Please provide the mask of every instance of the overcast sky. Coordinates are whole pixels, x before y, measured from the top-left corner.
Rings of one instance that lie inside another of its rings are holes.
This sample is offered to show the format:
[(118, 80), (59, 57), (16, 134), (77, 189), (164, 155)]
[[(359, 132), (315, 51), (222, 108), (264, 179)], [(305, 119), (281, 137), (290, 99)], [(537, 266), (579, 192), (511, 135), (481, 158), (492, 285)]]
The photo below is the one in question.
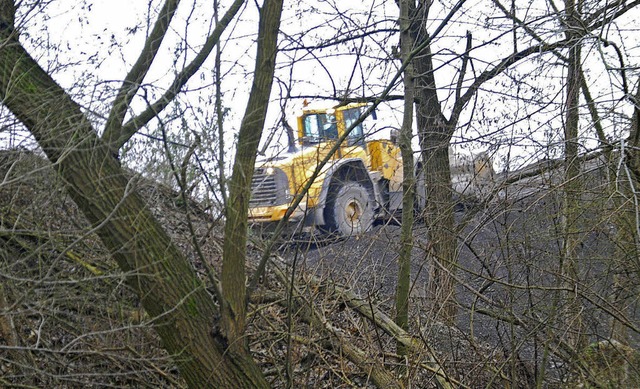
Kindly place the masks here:
[[(340, 95), (346, 93), (351, 97), (379, 94), (401, 64), (391, 56), (392, 47), (398, 44), (398, 36), (387, 31), (395, 28), (398, 11), (395, 1), (374, 0), (362, 2), (326, 1), (309, 0), (291, 2), (286, 0), (281, 29), (279, 63), (267, 128), (277, 128), (280, 106), (284, 102), (289, 118), (301, 107), (301, 99), (279, 100), (288, 86), (293, 96)], [(56, 0), (27, 14), (28, 2), (22, 2), (19, 21), (23, 34), (22, 40), (41, 64), (90, 112), (98, 123), (107, 112), (114, 90), (135, 61), (161, 1), (86, 1)], [(534, 152), (561, 141), (563, 68), (555, 57), (549, 55), (524, 62), (486, 85), (467, 109), (467, 118), (473, 111), (473, 120), (461, 120), (463, 125), (456, 137), (460, 149), (476, 150), (486, 148), (500, 151), (499, 156)], [(466, 31), (473, 33), (473, 62), (463, 85), (468, 85), (474, 77), (513, 49), (510, 23), (486, 0), (468, 0), (464, 8), (434, 41), (433, 50), (440, 96), (445, 109), (451, 106), (459, 61), (457, 54), (464, 51)], [(223, 38), (224, 104), (229, 110), (226, 124), (228, 145), (231, 141), (243, 114), (251, 79), (257, 18), (256, 3), (248, 2)], [(149, 100), (163, 91), (177, 71), (193, 57), (212, 27), (213, 11), (212, 2), (182, 1), (160, 55), (144, 83)], [(592, 39), (586, 39), (583, 52), (584, 66), (595, 97), (599, 100), (610, 131), (614, 131), (623, 114), (629, 115), (629, 105), (621, 98), (619, 74), (606, 66), (615, 67), (613, 52)], [(182, 103), (199, 109), (189, 111), (189, 122), (196, 127), (213, 118), (213, 56), (187, 86), (188, 92), (181, 99)], [(638, 12), (634, 11), (613, 25), (599, 32), (600, 36), (620, 44), (628, 64), (637, 67), (639, 51), (637, 28)], [(537, 18), (549, 12), (549, 1), (518, 2), (522, 7), (517, 14), (523, 19), (536, 21), (532, 26), (546, 40), (558, 39), (560, 26), (554, 17)], [(383, 108), (374, 128), (400, 127), (399, 102)], [(292, 50), (296, 46), (314, 46), (329, 43), (336, 35), (361, 34), (373, 29), (383, 30), (355, 40), (317, 50)], [(430, 30), (434, 31), (454, 1), (444, 0), (435, 4), (430, 14)], [(533, 40), (521, 31), (516, 39), (519, 49), (525, 48)], [(133, 108), (139, 110), (147, 103), (138, 96)], [(506, 149), (501, 143), (517, 143), (518, 148)], [(584, 133), (589, 136), (588, 120), (584, 120)], [(499, 44), (492, 40), (501, 36)]]

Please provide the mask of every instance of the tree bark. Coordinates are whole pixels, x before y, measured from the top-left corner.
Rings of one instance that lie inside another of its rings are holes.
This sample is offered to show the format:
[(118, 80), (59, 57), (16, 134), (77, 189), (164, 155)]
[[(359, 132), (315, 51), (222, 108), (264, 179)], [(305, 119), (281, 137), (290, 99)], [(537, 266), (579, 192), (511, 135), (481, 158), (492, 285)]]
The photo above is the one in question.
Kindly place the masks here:
[[(434, 312), (445, 322), (449, 324), (454, 324), (457, 310), (453, 274), (455, 273), (457, 257), (457, 247), (454, 214), (454, 208), (449, 161), (449, 145), (450, 137), (445, 134), (442, 128), (432, 127), (437, 131), (426, 131), (422, 133), (421, 144), (424, 170), (431, 173), (425, 175), (425, 183), (427, 190), (427, 205), (425, 219), (429, 233), (431, 268), (428, 289)], [(418, 116), (419, 129), (429, 128), (434, 122), (428, 117)]]
[[(414, 45), (413, 37), (410, 31), (411, 23), (409, 11), (413, 0), (400, 0), (400, 29), (401, 57), (403, 62), (409, 62), (404, 71), (404, 108), (402, 125), (399, 136), (399, 145), (402, 157), (403, 179), (403, 200), (401, 238), (401, 247), (398, 259), (398, 276), (396, 288), (396, 315), (395, 322), (402, 330), (408, 331), (408, 316), (411, 275), (410, 269), (413, 244), (414, 204), (416, 179), (414, 173), (414, 162), (411, 142), (413, 123), (414, 86), (414, 75), (413, 66), (409, 57)], [(407, 355), (407, 349), (401, 342), (397, 342), (397, 355)]]
[[(449, 161), (449, 145), (455, 126), (449, 124), (443, 114), (438, 98), (431, 49), (428, 45), (414, 60), (416, 79), (416, 116), (423, 168), (425, 172), (425, 183), (427, 191), (427, 200), (425, 216), (431, 249), (429, 253), (431, 268), (428, 291), (435, 312), (444, 322), (452, 323), (456, 313), (454, 285), (451, 275), (455, 270), (456, 254), (456, 242), (453, 199)], [(426, 20), (428, 16), (429, 2), (421, 1), (420, 7), (412, 11), (414, 24), (412, 28), (415, 40), (419, 42), (429, 38), (426, 29)]]
[[(577, 250), (580, 240), (579, 216), (580, 210), (580, 199), (582, 188), (580, 175), (581, 165), (579, 157), (579, 139), (578, 135), (579, 123), (579, 100), (581, 85), (580, 79), (581, 73), (580, 47), (581, 43), (580, 30), (582, 26), (579, 9), (574, 0), (565, 0), (566, 19), (565, 23), (567, 39), (570, 43), (567, 70), (564, 147), (565, 170), (564, 185), (563, 224), (564, 246), (561, 255), (561, 272), (564, 284), (570, 289), (579, 282), (579, 260)], [(566, 293), (564, 302), (563, 319), (565, 325), (571, 335), (570, 344), (578, 349), (582, 349), (585, 345), (581, 304), (578, 296), (574, 293)]]
[(71, 197), (90, 222), (98, 235), (127, 276), (127, 282), (140, 298), (145, 309), (153, 321), (164, 346), (174, 358), (182, 376), (191, 387), (268, 387), (267, 383), (252, 359), (229, 351), (223, 338), (213, 330), (218, 314), (217, 308), (185, 256), (177, 248), (135, 192), (135, 182), (126, 175), (112, 156), (107, 145), (100, 140), (79, 106), (70, 97), (35, 61), (15, 39), (9, 38), (11, 31), (3, 27), (0, 31), (0, 97), (4, 105), (29, 129), (61, 177)]
[(260, 19), (256, 65), (251, 93), (240, 129), (232, 176), (228, 184), (229, 194), (226, 211), (225, 238), (223, 248), (222, 286), (224, 299), (222, 306), (222, 328), (232, 350), (241, 353), (246, 352), (245, 323), (247, 306), (245, 265), (248, 222), (247, 218), (252, 179), (257, 150), (262, 133), (274, 75), (278, 33), (283, 3), (283, 0), (266, 0), (260, 12)]

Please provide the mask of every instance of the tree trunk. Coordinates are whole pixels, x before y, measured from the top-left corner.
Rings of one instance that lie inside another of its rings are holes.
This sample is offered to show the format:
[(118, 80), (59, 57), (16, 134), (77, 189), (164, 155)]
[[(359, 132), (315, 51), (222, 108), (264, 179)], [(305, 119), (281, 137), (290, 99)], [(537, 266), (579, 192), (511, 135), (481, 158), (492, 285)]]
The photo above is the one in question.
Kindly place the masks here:
[[(427, 204), (425, 222), (428, 226), (431, 263), (431, 269), (428, 288), (430, 300), (433, 305), (434, 312), (445, 322), (449, 324), (454, 324), (457, 310), (453, 274), (455, 273), (457, 257), (457, 247), (454, 214), (454, 209), (449, 160), (449, 137), (440, 130), (422, 132), (421, 142), (423, 165), (426, 172), (425, 183), (427, 190)], [(433, 125), (433, 121), (426, 117), (418, 115), (418, 123), (430, 123), (428, 124), (419, 124), (419, 128), (423, 129)]]
[(213, 330), (218, 312), (214, 303), (188, 261), (177, 248), (135, 192), (135, 183), (122, 170), (79, 107), (69, 96), (29, 55), (16, 39), (9, 38), (10, 31), (4, 27), (0, 31), (0, 97), (3, 103), (31, 132), (63, 180), (70, 195), (127, 276), (127, 282), (138, 295), (146, 311), (153, 320), (165, 348), (174, 358), (182, 376), (191, 387), (268, 387), (267, 383), (251, 358), (228, 351), (224, 339)]
[[(437, 315), (447, 323), (453, 323), (456, 312), (454, 284), (452, 276), (455, 270), (456, 254), (456, 241), (453, 199), (449, 161), (449, 145), (454, 127), (448, 123), (442, 112), (437, 93), (431, 50), (428, 45), (414, 60), (416, 80), (416, 116), (423, 168), (425, 172), (425, 183), (427, 191), (425, 219), (429, 234), (431, 270), (428, 289), (430, 300)], [(417, 43), (428, 38), (425, 25), (428, 13), (428, 2), (421, 0), (420, 12), (413, 11), (413, 33)]]
[(225, 301), (222, 305), (222, 325), (231, 349), (239, 353), (246, 352), (245, 322), (247, 305), (245, 265), (248, 222), (247, 218), (252, 179), (257, 151), (263, 128), (273, 80), (277, 47), (277, 40), (283, 4), (283, 0), (267, 0), (261, 9), (256, 64), (253, 83), (250, 96), (240, 129), (232, 176), (228, 186), (230, 192), (226, 209), (225, 238), (223, 248), (222, 290)]
[[(580, 210), (580, 198), (582, 190), (580, 173), (581, 165), (578, 153), (579, 104), (581, 67), (580, 58), (580, 15), (574, 0), (565, 0), (565, 8), (567, 12), (566, 27), (566, 36), (572, 43), (569, 48), (567, 71), (565, 125), (564, 143), (565, 147), (565, 165), (563, 219), (563, 227), (564, 243), (561, 261), (561, 273), (566, 287), (571, 289), (580, 282), (579, 277), (579, 260), (577, 250), (580, 240), (579, 214)], [(566, 328), (570, 330), (571, 337), (570, 344), (579, 349), (585, 347), (581, 304), (578, 297), (575, 293), (565, 293), (565, 306), (563, 310), (563, 320)]]
[[(398, 260), (398, 278), (396, 288), (396, 315), (395, 322), (402, 330), (408, 331), (408, 314), (411, 277), (410, 269), (413, 244), (414, 202), (416, 180), (414, 176), (414, 168), (413, 153), (411, 144), (413, 121), (414, 87), (413, 65), (409, 63), (404, 72), (404, 109), (402, 126), (399, 136), (399, 146), (401, 150), (403, 165), (403, 200), (400, 254)], [(410, 61), (409, 56), (413, 48), (414, 44), (410, 30), (411, 23), (409, 12), (411, 0), (400, 0), (400, 27), (401, 57), (403, 62)], [(406, 355), (407, 351), (402, 343), (397, 342), (397, 355)]]
[[(415, 95), (416, 117), (426, 189), (426, 211), (423, 216), (428, 228), (430, 250), (431, 272), (429, 283), (429, 298), (433, 305), (436, 313), (444, 322), (453, 323), (456, 312), (454, 285), (451, 275), (455, 272), (456, 252), (456, 243), (453, 196), (451, 184), (451, 170), (449, 164), (449, 144), (456, 123), (450, 124), (444, 116), (438, 98), (430, 44), (413, 58), (415, 77)], [(419, 0), (417, 8), (414, 2), (410, 0), (411, 33), (414, 42), (421, 43), (429, 40), (429, 36), (426, 26), (431, 1)]]
[[(638, 223), (638, 215), (640, 211), (634, 198), (640, 188), (640, 127), (640, 83), (631, 99), (635, 106), (629, 129), (629, 136), (626, 141), (626, 145), (621, 156), (625, 162), (625, 171), (631, 174), (623, 173), (615, 177), (611, 184), (616, 213), (614, 220), (617, 228), (615, 260), (614, 291), (612, 298), (612, 304), (623, 314), (630, 314), (629, 307), (629, 302), (633, 300), (637, 294), (637, 289), (634, 280), (640, 278), (640, 227)], [(619, 318), (613, 317), (611, 327), (611, 338), (626, 344), (628, 340), (628, 330)]]

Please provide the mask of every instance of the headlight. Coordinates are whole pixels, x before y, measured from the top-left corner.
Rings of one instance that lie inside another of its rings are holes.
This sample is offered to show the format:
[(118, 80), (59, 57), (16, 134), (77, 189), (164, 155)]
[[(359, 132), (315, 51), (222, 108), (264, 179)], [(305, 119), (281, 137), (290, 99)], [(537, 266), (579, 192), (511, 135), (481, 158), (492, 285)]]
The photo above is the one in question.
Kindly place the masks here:
[(267, 167), (265, 170), (265, 174), (268, 175), (273, 175), (275, 173), (275, 169), (272, 167)]

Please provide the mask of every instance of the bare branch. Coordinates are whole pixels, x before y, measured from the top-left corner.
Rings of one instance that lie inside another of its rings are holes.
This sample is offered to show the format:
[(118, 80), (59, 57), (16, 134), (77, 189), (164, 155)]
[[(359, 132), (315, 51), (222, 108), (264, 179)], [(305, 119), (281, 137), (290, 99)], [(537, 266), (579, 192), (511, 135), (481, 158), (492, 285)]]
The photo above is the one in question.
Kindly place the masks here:
[(467, 31), (467, 43), (466, 47), (465, 52), (462, 58), (463, 60), (461, 68), (456, 87), (456, 100), (459, 100), (463, 82), (467, 67), (470, 60), (469, 54), (472, 48), (472, 35), (470, 31)]
[(396, 29), (385, 28), (376, 30), (368, 31), (358, 34), (347, 34), (347, 36), (343, 38), (338, 38), (330, 40), (311, 46), (293, 46), (282, 48), (281, 51), (295, 51), (300, 50), (309, 51), (318, 50), (331, 47), (342, 45), (342, 44), (368, 37), (370, 37), (373, 35), (381, 33), (396, 33), (399, 31)]
[(118, 136), (127, 110), (152, 64), (156, 56), (180, 1), (181, 0), (166, 0), (159, 14), (155, 24), (150, 34), (146, 39), (144, 47), (135, 63), (125, 78), (121, 86), (115, 99), (106, 123), (103, 139), (105, 139), (107, 143), (111, 144), (114, 137)]
[(111, 139), (110, 146), (115, 150), (120, 149), (138, 130), (144, 126), (160, 112), (170, 104), (183, 87), (193, 75), (197, 72), (216, 45), (225, 29), (238, 12), (245, 0), (235, 0), (229, 9), (221, 19), (212, 33), (207, 39), (202, 49), (191, 63), (190, 63), (179, 73), (166, 91), (160, 98), (144, 111), (124, 124), (121, 129), (117, 134), (106, 134), (105, 139)]
[[(610, 23), (614, 20), (640, 4), (640, 0), (633, 1), (627, 4), (625, 0), (618, 0), (609, 4), (608, 4), (599, 10), (595, 12), (589, 17), (585, 19), (584, 24), (587, 28), (587, 31), (592, 31), (603, 26), (608, 23)], [(622, 7), (618, 9), (615, 8), (622, 5)], [(612, 15), (608, 15), (611, 11)]]
[(517, 53), (514, 53), (503, 59), (494, 67), (481, 73), (479, 76), (464, 94), (455, 102), (451, 117), (447, 122), (451, 125), (457, 123), (460, 115), (465, 106), (471, 99), (483, 83), (488, 81), (499, 75), (506, 69), (523, 59), (533, 54), (549, 52), (565, 46), (570, 43), (567, 39), (553, 43), (542, 43), (528, 48)]

